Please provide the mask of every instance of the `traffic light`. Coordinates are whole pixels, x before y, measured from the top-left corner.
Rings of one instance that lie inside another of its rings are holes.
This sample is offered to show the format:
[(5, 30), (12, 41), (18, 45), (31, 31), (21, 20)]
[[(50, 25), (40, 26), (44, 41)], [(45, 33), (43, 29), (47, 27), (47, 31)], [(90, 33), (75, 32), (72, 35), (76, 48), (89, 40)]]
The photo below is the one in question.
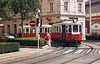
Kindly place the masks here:
[(39, 21), (40, 19), (40, 27), (42, 27), (42, 19), (40, 17)]
[(36, 21), (36, 26), (39, 27), (37, 26), (42, 27), (42, 19), (41, 18), (37, 18)]
[(38, 27), (39, 22), (39, 18), (36, 18), (36, 26)]

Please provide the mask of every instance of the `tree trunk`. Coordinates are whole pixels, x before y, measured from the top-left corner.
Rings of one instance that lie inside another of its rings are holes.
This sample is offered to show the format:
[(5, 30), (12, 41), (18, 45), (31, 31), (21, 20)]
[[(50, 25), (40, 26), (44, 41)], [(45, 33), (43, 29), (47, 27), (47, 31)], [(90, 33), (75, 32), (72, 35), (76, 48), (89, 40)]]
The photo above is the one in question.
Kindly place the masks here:
[(22, 32), (22, 39), (23, 37), (23, 16), (22, 14), (21, 20), (22, 20), (21, 24)]

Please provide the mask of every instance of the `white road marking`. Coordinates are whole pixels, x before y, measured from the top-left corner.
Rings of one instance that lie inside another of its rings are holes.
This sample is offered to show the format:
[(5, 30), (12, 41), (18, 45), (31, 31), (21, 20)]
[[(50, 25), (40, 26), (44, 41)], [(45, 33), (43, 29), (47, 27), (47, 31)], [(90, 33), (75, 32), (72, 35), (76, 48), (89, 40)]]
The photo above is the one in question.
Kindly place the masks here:
[(80, 53), (84, 50), (82, 49), (75, 52), (76, 53)]
[(68, 50), (62, 53), (68, 53), (72, 51), (73, 51), (73, 49), (69, 49), (71, 50)]
[(92, 50), (90, 48), (86, 53), (88, 53)]
[(100, 50), (97, 52), (100, 53)]

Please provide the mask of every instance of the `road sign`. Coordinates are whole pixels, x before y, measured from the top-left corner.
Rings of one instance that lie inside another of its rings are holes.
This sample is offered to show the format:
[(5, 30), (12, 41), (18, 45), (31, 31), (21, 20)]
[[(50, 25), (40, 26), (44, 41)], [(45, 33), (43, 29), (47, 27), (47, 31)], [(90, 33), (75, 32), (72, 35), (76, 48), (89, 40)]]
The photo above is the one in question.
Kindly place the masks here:
[(36, 25), (35, 21), (30, 21), (30, 26), (33, 27)]

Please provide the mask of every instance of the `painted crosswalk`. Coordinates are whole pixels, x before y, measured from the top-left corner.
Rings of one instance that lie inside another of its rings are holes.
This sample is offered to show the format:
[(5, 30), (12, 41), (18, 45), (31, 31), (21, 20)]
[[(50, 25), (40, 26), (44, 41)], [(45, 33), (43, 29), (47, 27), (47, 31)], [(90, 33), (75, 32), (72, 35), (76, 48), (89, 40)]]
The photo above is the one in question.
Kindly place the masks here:
[(69, 50), (63, 52), (63, 54), (65, 54), (71, 52), (74, 54), (82, 54), (86, 53), (87, 55), (87, 53), (94, 54), (100, 54), (100, 49), (93, 49), (91, 52), (91, 49), (79, 49), (75, 51), (73, 49), (69, 49)]

